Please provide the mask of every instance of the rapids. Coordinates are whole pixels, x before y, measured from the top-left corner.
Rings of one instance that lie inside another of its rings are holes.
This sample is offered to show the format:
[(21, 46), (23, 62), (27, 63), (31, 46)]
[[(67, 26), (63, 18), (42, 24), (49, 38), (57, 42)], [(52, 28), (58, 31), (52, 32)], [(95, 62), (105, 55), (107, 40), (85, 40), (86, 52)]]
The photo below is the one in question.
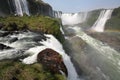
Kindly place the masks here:
[[(19, 58), (20, 58), (21, 61), (26, 64), (32, 64), (36, 62), (37, 62), (37, 57), (38, 53), (47, 48), (50, 48), (56, 51), (62, 55), (63, 59), (64, 62), (67, 68), (68, 72), (68, 80), (79, 80), (78, 76), (72, 62), (71, 62), (70, 58), (65, 52), (61, 44), (54, 36), (47, 34), (43, 35), (48, 39), (46, 40), (42, 39), (42, 41), (38, 40), (39, 41), (35, 41), (34, 38), (37, 37), (41, 36), (41, 34), (35, 33), (29, 31), (27, 32), (20, 32), (15, 34), (11, 34), (5, 37), (0, 37), (0, 43), (1, 43), (8, 46), (12, 47), (14, 49), (4, 50), (0, 51), (0, 60), (8, 59)], [(18, 40), (12, 43), (9, 43), (9, 41), (12, 37), (13, 38), (16, 37), (18, 38)], [(20, 57), (24, 57), (24, 59), (22, 58)], [(3, 32), (4, 34), (4, 31)]]

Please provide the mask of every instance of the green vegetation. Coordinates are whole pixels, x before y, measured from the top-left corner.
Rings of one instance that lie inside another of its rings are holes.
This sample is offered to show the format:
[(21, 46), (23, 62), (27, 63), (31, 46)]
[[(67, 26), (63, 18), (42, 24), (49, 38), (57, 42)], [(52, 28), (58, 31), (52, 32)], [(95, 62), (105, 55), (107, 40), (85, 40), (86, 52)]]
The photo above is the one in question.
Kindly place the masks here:
[(11, 16), (9, 17), (4, 17), (6, 18), (1, 17), (0, 19), (0, 23), (4, 25), (3, 26), (1, 29), (2, 30), (10, 31), (21, 30), (27, 29), (32, 31), (43, 32), (47, 34), (51, 34), (55, 36), (56, 38), (62, 42), (64, 39), (60, 30), (60, 25), (57, 19), (52, 18), (45, 16), (29, 16), (17, 17), (19, 16), (15, 17), (16, 16)]
[(42, 65), (37, 63), (31, 65), (27, 65), (22, 63), (18, 61), (10, 60), (4, 60), (6, 61), (1, 61), (0, 64), (0, 80), (65, 80), (65, 77), (59, 74), (53, 74), (48, 71), (44, 69)]
[(108, 30), (116, 31), (120, 31), (120, 7), (115, 9), (114, 10), (112, 14), (111, 19), (110, 19), (107, 21), (105, 29)]

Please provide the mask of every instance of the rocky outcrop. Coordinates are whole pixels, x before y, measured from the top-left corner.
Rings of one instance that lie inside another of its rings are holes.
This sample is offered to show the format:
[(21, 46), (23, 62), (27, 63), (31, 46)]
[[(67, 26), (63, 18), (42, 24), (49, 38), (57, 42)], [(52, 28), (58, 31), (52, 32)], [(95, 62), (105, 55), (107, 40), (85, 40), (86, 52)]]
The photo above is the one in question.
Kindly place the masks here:
[(60, 56), (59, 53), (51, 49), (48, 48), (44, 50), (39, 53), (37, 57), (37, 61), (42, 64), (43, 64), (44, 68), (45, 67), (53, 73), (57, 73), (60, 74), (65, 73), (67, 77), (68, 73), (65, 65), (63, 62), (63, 58), (62, 60), (61, 54)]
[(0, 16), (4, 16), (10, 14), (10, 8), (8, 2), (10, 0), (0, 0)]

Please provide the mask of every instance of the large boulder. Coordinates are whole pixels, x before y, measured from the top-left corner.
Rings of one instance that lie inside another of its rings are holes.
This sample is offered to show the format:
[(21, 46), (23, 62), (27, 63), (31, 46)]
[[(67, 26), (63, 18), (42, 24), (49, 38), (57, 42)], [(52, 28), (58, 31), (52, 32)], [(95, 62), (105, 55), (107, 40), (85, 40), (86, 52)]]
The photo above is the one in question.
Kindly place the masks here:
[(68, 74), (67, 69), (60, 54), (57, 52), (51, 49), (48, 48), (44, 50), (39, 53), (37, 57), (37, 61), (43, 65), (43, 66), (49, 70), (54, 74), (56, 73), (60, 74), (64, 73), (67, 77)]

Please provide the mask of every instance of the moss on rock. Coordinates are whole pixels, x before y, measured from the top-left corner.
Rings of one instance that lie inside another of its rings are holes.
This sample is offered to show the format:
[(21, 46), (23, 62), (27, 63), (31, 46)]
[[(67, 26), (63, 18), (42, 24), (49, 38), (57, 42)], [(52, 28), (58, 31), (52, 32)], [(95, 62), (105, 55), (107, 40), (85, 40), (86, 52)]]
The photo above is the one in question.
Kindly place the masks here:
[(31, 65), (27, 65), (22, 63), (18, 61), (10, 60), (4, 60), (6, 61), (1, 61), (0, 64), (0, 80), (65, 80), (65, 77), (63, 75), (57, 74), (53, 74), (48, 71), (44, 69), (42, 65), (37, 63)]

